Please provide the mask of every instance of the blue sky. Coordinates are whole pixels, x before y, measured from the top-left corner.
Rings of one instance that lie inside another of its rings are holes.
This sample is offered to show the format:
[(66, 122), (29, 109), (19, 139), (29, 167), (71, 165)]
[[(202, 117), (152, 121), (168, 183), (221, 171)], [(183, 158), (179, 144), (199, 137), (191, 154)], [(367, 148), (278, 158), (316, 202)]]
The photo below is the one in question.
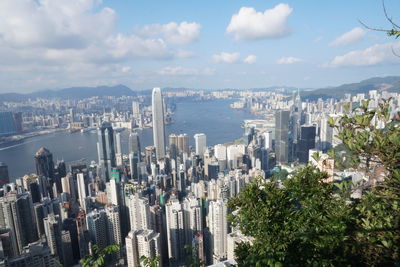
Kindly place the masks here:
[[(384, 17), (381, 0), (347, 1), (256, 1), (214, 0), (192, 1), (72, 0), (1, 0), (0, 8), (0, 92), (28, 92), (42, 89), (75, 86), (111, 85), (121, 83), (138, 90), (156, 87), (221, 88), (250, 88), (283, 85), (307, 88), (317, 88), (357, 81), (376, 76), (399, 75), (400, 59), (392, 55), (392, 48), (400, 50), (400, 43), (380, 32), (369, 31), (360, 25), (358, 18), (371, 26), (386, 28), (390, 26)], [(400, 21), (400, 2), (396, 0), (386, 0), (387, 9), (395, 21)]]

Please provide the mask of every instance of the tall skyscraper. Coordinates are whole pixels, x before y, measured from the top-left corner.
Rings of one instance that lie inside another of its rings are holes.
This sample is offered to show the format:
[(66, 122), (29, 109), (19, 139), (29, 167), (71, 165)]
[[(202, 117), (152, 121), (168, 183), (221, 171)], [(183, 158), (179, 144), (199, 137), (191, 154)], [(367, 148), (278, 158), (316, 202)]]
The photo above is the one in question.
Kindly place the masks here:
[(189, 138), (187, 134), (181, 134), (179, 135), (178, 136), (178, 150), (180, 154), (186, 153), (188, 156), (190, 152), (189, 149)]
[(184, 212), (181, 204), (177, 198), (171, 198), (169, 202), (165, 205), (166, 211), (166, 221), (167, 231), (168, 249), (169, 259), (173, 261), (177, 261), (181, 260), (184, 255), (184, 250), (183, 248), (185, 243), (184, 226), (185, 228), (184, 221)]
[(131, 179), (139, 180), (140, 178), (139, 169), (138, 165), (141, 161), (141, 152), (140, 141), (139, 136), (137, 132), (132, 131), (129, 136), (129, 161), (130, 169)]
[(116, 153), (118, 154), (122, 154), (121, 138), (121, 133), (117, 132), (115, 136), (116, 146)]
[(135, 119), (139, 119), (140, 115), (140, 103), (136, 101), (133, 101), (132, 104), (132, 117)]
[(305, 125), (301, 126), (301, 133), (298, 148), (298, 158), (300, 163), (307, 163), (309, 160), (309, 150), (315, 148), (316, 127), (312, 125)]
[(150, 208), (148, 200), (139, 196), (138, 194), (134, 194), (129, 197), (128, 204), (130, 221), (131, 229), (132, 230), (137, 231), (135, 230), (149, 229), (150, 227)]
[(0, 198), (0, 224), (1, 228), (5, 228), (10, 229), (13, 233), (15, 240), (15, 247), (20, 254), (23, 250), (24, 246), (37, 240), (38, 238), (37, 234), (36, 227), (33, 220), (33, 206), (31, 197), (29, 193), (18, 194), (13, 192), (9, 192), (6, 196)]
[(218, 160), (219, 168), (220, 171), (224, 171), (227, 167), (227, 148), (226, 146), (221, 144), (218, 144), (214, 146), (214, 154), (216, 159)]
[(140, 158), (139, 159), (140, 161), (141, 154), (141, 150), (139, 134), (135, 131), (132, 131), (129, 136), (129, 153), (133, 153)]
[(71, 123), (75, 122), (75, 113), (73, 108), (71, 108), (69, 109), (70, 117), (70, 121)]
[(22, 112), (15, 112), (17, 113), (13, 113), (13, 116), (15, 128), (17, 133), (22, 133), (23, 131), (23, 121)]
[(4, 136), (11, 135), (16, 133), (16, 128), (14, 122), (13, 113), (11, 112), (5, 111), (7, 112), (0, 112), (0, 136)]
[(77, 233), (79, 248), (79, 254), (80, 258), (82, 258), (89, 254), (88, 241), (90, 241), (86, 239), (87, 221), (85, 212), (79, 212), (75, 220)]
[(330, 127), (327, 116), (324, 116), (319, 122), (320, 126), (319, 130), (320, 144), (320, 149), (324, 152), (325, 152), (332, 147), (333, 137), (333, 130), (335, 130), (331, 127)]
[(185, 244), (191, 246), (194, 240), (197, 233), (202, 233), (203, 228), (202, 215), (202, 211), (201, 200), (192, 195), (191, 195), (184, 199), (183, 203), (185, 228)]
[(108, 243), (107, 241), (108, 237), (107, 224), (107, 216), (105, 211), (103, 210), (93, 210), (86, 216), (87, 222), (87, 227), (89, 231), (91, 241), (95, 243), (97, 245), (102, 249), (106, 247)]
[(35, 203), (33, 206), (33, 212), (34, 220), (36, 224), (37, 233), (39, 238), (46, 234), (45, 233), (43, 222), (43, 219), (47, 217), (48, 215), (48, 211), (45, 207), (43, 203)]
[(118, 206), (112, 205), (111, 205), (107, 207), (106, 208), (107, 223), (108, 243), (109, 245), (114, 244), (121, 244), (122, 242), (121, 230), (121, 226), (119, 210)]
[(77, 176), (77, 185), (79, 201), (80, 205), (82, 208), (82, 209), (86, 211), (86, 195), (87, 197), (86, 191), (86, 187), (84, 175), (83, 173), (78, 173)]
[[(48, 186), (46, 194), (48, 191), (51, 195), (52, 193), (52, 189), (53, 185), (56, 181), (55, 182), (54, 171), (54, 167), (53, 156), (48, 149), (42, 147), (36, 152), (35, 157), (36, 173), (40, 176), (45, 176), (48, 181)], [(60, 189), (61, 187), (61, 180), (60, 182)]]
[(211, 235), (213, 258), (214, 263), (217, 263), (227, 258), (227, 236), (228, 232), (227, 215), (227, 209), (225, 201), (219, 198), (218, 200), (210, 202), (209, 207), (208, 221), (209, 225), (209, 230)]
[(266, 131), (263, 133), (264, 141), (264, 148), (267, 149), (271, 150), (272, 148), (272, 131)]
[(128, 235), (125, 240), (126, 244), (127, 266), (130, 267), (134, 267), (141, 266), (140, 258), (143, 256), (150, 258), (153, 258), (160, 254), (160, 234), (152, 230), (145, 229), (145, 230), (130, 231)]
[(0, 186), (1, 188), (4, 184), (9, 183), (9, 176), (8, 167), (5, 163), (1, 162), (0, 163)]
[(43, 219), (43, 221), (45, 232), (48, 247), (50, 248), (51, 252), (51, 254), (56, 255), (58, 255), (61, 259), (62, 257), (62, 251), (61, 226), (60, 219), (59, 215), (49, 214), (49, 216)]
[(169, 142), (169, 152), (170, 158), (175, 159), (177, 158), (178, 152), (178, 136), (174, 134), (170, 134), (168, 138)]
[(206, 135), (203, 133), (199, 133), (194, 135), (195, 143), (195, 147), (196, 155), (198, 155), (203, 158), (205, 150), (206, 150)]
[(97, 143), (98, 148), (99, 162), (101, 166), (103, 173), (103, 181), (107, 182), (110, 178), (111, 168), (116, 166), (115, 152), (114, 141), (114, 132), (112, 127), (109, 122), (104, 122), (99, 129), (98, 127), (98, 145)]
[(276, 162), (280, 164), (283, 164), (288, 162), (289, 150), (289, 124), (290, 112), (285, 110), (280, 110), (275, 113), (275, 144)]
[(156, 149), (156, 156), (157, 160), (163, 159), (165, 156), (165, 130), (164, 119), (165, 121), (164, 114), (164, 105), (161, 90), (160, 88), (154, 88), (152, 92), (152, 105), (153, 127), (153, 139), (154, 145)]

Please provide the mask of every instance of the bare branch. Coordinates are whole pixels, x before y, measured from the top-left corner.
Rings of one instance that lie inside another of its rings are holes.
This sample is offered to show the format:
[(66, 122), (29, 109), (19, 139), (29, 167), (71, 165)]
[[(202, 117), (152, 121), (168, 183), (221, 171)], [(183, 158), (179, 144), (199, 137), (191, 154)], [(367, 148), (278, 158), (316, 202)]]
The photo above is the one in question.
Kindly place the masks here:
[(360, 20), (358, 18), (358, 21), (361, 25), (370, 30), (376, 31), (380, 31), (388, 33), (390, 32), (390, 30), (375, 28), (373, 28), (367, 25)]
[(382, 2), (384, 13), (386, 18), (392, 25), (395, 29), (400, 29), (400, 26), (393, 22), (392, 18), (390, 17), (389, 16), (387, 12), (386, 5), (385, 7), (385, 2), (386, 1), (382, 0)]

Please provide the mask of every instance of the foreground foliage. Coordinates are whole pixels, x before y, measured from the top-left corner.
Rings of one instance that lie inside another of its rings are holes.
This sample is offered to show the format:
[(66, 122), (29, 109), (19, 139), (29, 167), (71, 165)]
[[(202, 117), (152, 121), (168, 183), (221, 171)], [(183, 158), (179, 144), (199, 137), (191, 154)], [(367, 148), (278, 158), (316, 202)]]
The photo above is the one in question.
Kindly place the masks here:
[[(293, 265), (297, 266), (310, 265), (323, 266), (344, 265), (375, 266), (400, 264), (400, 230), (399, 226), (400, 216), (400, 131), (398, 119), (391, 119), (389, 101), (381, 103), (378, 110), (369, 110), (367, 101), (353, 111), (353, 115), (345, 115), (337, 121), (331, 120), (331, 124), (339, 130), (338, 136), (351, 154), (352, 159), (346, 159), (357, 163), (359, 170), (364, 171), (368, 179), (359, 189), (364, 191), (360, 200), (350, 199), (351, 191), (358, 188), (344, 183), (339, 185), (321, 182), (327, 175), (312, 167), (308, 166), (296, 172), (291, 179), (285, 180), (280, 188), (275, 181), (268, 182), (259, 179), (247, 186), (243, 192), (229, 201), (229, 207), (234, 211), (229, 220), (246, 235), (255, 238), (252, 243), (240, 243), (235, 251), (239, 266), (266, 266)], [(385, 179), (381, 181), (375, 177), (377, 168), (384, 173)]]
[(107, 256), (117, 252), (119, 251), (120, 247), (119, 245), (110, 245), (104, 248), (105, 249), (100, 249), (97, 245), (93, 245), (92, 249), (93, 253), (80, 260), (80, 263), (82, 267), (102, 267), (106, 266), (106, 262), (105, 261)]

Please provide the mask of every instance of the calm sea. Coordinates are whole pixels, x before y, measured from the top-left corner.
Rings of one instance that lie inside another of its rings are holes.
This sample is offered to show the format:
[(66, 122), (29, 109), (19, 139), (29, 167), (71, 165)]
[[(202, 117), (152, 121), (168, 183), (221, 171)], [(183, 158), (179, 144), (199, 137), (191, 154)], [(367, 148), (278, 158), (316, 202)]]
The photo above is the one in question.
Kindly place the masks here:
[[(197, 133), (205, 133), (207, 137), (207, 145), (211, 146), (216, 144), (229, 142), (237, 139), (241, 137), (244, 130), (240, 127), (244, 120), (256, 118), (254, 115), (240, 110), (231, 109), (229, 105), (234, 100), (212, 100), (214, 101), (192, 102), (177, 103), (177, 108), (173, 117), (174, 123), (166, 126), (166, 132), (167, 136), (172, 133), (180, 134), (185, 133), (189, 135), (190, 143), (193, 147), (194, 142), (193, 135)], [(97, 134), (92, 132), (80, 133), (59, 132), (57, 133), (34, 137), (25, 140), (21, 143), (0, 148), (0, 162), (4, 162), (8, 165), (10, 176), (14, 178), (22, 176), (28, 173), (35, 172), (34, 157), (36, 152), (40, 147), (44, 146), (52, 152), (54, 161), (60, 160), (64, 160), (67, 164), (73, 161), (84, 159), (88, 162), (93, 160), (97, 160)], [(153, 144), (152, 135), (152, 129), (145, 129), (140, 132), (140, 140), (142, 148)], [(122, 148), (124, 153), (127, 153), (128, 147), (128, 131), (123, 131), (121, 135)]]

